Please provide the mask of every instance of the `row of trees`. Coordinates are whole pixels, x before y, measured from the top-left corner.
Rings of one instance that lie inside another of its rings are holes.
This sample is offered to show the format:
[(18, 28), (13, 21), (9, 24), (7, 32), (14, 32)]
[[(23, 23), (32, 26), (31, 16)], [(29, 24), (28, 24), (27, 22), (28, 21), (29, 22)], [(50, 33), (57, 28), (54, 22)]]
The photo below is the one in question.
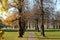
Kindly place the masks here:
[[(31, 10), (29, 10), (30, 14), (31, 12), (30, 17), (31, 15), (30, 20), (32, 19), (36, 21), (35, 24), (36, 22), (36, 28), (39, 29), (38, 26), (38, 22), (41, 21), (41, 32), (42, 36), (46, 36), (44, 34), (44, 26), (47, 21), (47, 25), (46, 23), (48, 29), (48, 26), (52, 23), (54, 29), (54, 23), (56, 19), (55, 18), (56, 15), (54, 14), (53, 16), (53, 13), (55, 13), (55, 8), (57, 1), (58, 0), (53, 1), (55, 0), (45, 0), (47, 1), (43, 0), (37, 0), (39, 1), (35, 0), (37, 3), (32, 7), (35, 7)], [(28, 7), (27, 9), (29, 9)], [(45, 21), (46, 21), (46, 22), (45, 23)]]
[[(3, 6), (3, 8), (5, 11), (8, 10), (8, 9), (13, 7), (15, 8), (18, 9), (18, 12), (17, 13), (18, 13), (18, 16), (16, 16), (17, 14), (15, 14), (15, 11), (13, 11), (13, 15), (10, 16), (6, 19), (6, 21), (5, 20), (3, 21), (4, 24), (4, 21), (6, 22), (8, 22), (8, 25), (9, 23), (11, 24), (13, 22), (13, 24), (12, 25), (14, 25), (14, 21), (19, 20), (19, 37), (22, 37), (24, 33), (25, 30), (25, 28), (28, 22), (30, 23), (29, 21), (33, 21), (35, 25), (36, 30), (39, 31), (39, 27), (38, 26), (39, 23), (41, 27), (41, 34), (42, 36), (45, 36), (45, 34), (44, 34), (44, 25), (46, 24), (47, 25), (47, 29), (51, 22), (53, 23), (53, 28), (55, 24), (54, 24), (55, 23), (55, 18), (60, 18), (59, 15), (55, 15), (55, 14), (53, 15), (53, 13), (55, 13), (55, 6), (56, 6), (57, 0), (55, 1), (54, 0), (34, 0), (34, 2), (36, 2), (36, 3), (34, 3), (34, 5), (32, 6), (32, 9), (31, 9), (28, 7), (29, 6), (29, 3), (25, 1), (28, 1), (28, 0), (12, 0), (12, 2), (9, 2), (8, 0), (4, 0), (3, 2), (2, 0), (0, 1)], [(27, 11), (26, 9), (28, 9)], [(33, 1), (33, 0), (32, 0)], [(16, 16), (16, 17), (15, 16)], [(56, 17), (55, 17), (56, 16)], [(6, 23), (5, 23), (6, 24)], [(29, 25), (30, 25), (30, 24)]]

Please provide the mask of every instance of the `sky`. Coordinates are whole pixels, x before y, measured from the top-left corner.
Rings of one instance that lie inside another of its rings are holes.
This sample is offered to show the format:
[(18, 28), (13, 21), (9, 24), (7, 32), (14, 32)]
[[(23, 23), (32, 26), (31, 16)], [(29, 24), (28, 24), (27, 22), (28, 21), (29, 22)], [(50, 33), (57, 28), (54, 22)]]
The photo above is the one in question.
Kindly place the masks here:
[[(27, 0), (28, 2), (28, 6), (31, 10), (36, 2), (33, 1), (35, 0)], [(56, 11), (59, 11), (60, 9), (60, 0), (57, 0), (57, 1), (56, 7)], [(9, 3), (13, 2), (13, 0), (8, 0)], [(56, 1), (56, 0), (53, 0), (55, 1)], [(1, 6), (1, 5), (0, 4), (0, 6)]]
[[(35, 0), (26, 0), (28, 1), (28, 5), (29, 9), (32, 9), (34, 5), (36, 2), (33, 1)], [(56, 8), (55, 11), (60, 11), (60, 0), (57, 0)], [(13, 13), (13, 11), (15, 11), (17, 12), (18, 10), (17, 9), (15, 10), (15, 8), (13, 7), (9, 9), (8, 12)], [(12, 1), (13, 3), (13, 0), (8, 0), (10, 4)], [(53, 1), (55, 2), (56, 0)], [(1, 3), (0, 5), (1, 7)]]
[[(27, 0), (28, 4), (29, 9), (32, 9), (34, 5), (36, 2), (33, 0)], [(56, 11), (59, 11), (60, 9), (60, 0), (57, 0), (56, 9)], [(12, 1), (13, 3), (13, 0), (8, 0), (10, 4)], [(55, 2), (56, 0), (53, 1)], [(25, 0), (25, 1), (26, 1), (26, 0)]]
[(28, 5), (27, 6), (25, 10), (27, 10), (28, 7), (30, 11), (30, 9), (32, 9), (35, 3), (34, 0), (26, 0), (23, 2), (27, 2)]
[(57, 0), (56, 9), (57, 7), (56, 11), (60, 11), (60, 0)]
[[(28, 1), (28, 5), (29, 9), (32, 9), (34, 5), (36, 2), (33, 0), (25, 0)], [(54, 7), (56, 7), (55, 11), (59, 11), (60, 9), (60, 0), (57, 0), (56, 6)], [(52, 0), (55, 2), (56, 2), (56, 0)]]

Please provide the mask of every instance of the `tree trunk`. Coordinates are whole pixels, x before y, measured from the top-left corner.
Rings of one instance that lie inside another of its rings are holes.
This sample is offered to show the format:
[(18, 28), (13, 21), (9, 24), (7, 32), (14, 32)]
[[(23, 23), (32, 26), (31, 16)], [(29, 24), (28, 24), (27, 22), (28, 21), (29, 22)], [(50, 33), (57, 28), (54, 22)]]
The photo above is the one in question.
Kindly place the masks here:
[(55, 21), (53, 17), (53, 29), (55, 29)]
[(59, 30), (60, 28), (60, 22), (59, 24)]
[[(19, 37), (23, 37), (24, 30), (23, 29), (23, 25), (22, 20), (23, 22), (22, 17), (20, 17), (19, 20)], [(18, 14), (22, 16), (21, 12), (22, 14), (22, 5), (23, 7), (22, 2), (25, 0), (18, 0), (21, 1), (21, 6), (20, 4), (21, 8), (19, 10), (20, 14)]]
[(41, 8), (42, 20), (41, 30), (41, 34), (44, 38), (45, 37), (44, 30), (44, 16), (43, 5), (43, 0), (41, 0)]
[(23, 29), (21, 20), (21, 16), (19, 22), (19, 37), (23, 37)]
[(29, 24), (29, 30), (31, 28), (30, 25), (30, 21)]
[(41, 28), (41, 34), (44, 38), (45, 37), (44, 30), (44, 25), (42, 23)]
[(38, 21), (38, 19), (36, 19), (36, 29), (39, 33)]

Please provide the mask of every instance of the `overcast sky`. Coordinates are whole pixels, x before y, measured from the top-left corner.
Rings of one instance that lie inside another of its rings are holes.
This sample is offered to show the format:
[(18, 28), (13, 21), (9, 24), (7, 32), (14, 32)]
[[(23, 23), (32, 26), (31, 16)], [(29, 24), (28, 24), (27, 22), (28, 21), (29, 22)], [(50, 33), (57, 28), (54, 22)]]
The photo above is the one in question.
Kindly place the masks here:
[[(32, 9), (34, 5), (36, 2), (33, 0), (26, 0), (28, 1), (28, 5), (29, 9)], [(56, 11), (60, 11), (60, 0), (57, 0), (56, 9)], [(8, 12), (12, 13), (15, 9), (16, 12), (18, 12), (18, 9), (17, 9), (13, 7), (9, 9)], [(13, 0), (9, 0), (9, 3), (13, 2)], [(56, 0), (53, 1), (55, 2)], [(0, 5), (1, 7), (1, 3)], [(12, 10), (13, 10), (13, 11), (12, 12)]]
[[(60, 11), (60, 0), (57, 0), (56, 9), (56, 11)], [(54, 0), (54, 1), (55, 1), (56, 0)]]
[[(26, 0), (24, 1), (28, 1), (28, 7), (30, 7), (30, 9), (34, 7), (33, 6), (36, 2), (33, 1), (35, 0)], [(56, 9), (58, 12), (60, 9), (60, 0), (57, 0)], [(14, 1), (13, 0), (9, 0), (10, 3)], [(55, 2), (56, 0), (53, 1)]]

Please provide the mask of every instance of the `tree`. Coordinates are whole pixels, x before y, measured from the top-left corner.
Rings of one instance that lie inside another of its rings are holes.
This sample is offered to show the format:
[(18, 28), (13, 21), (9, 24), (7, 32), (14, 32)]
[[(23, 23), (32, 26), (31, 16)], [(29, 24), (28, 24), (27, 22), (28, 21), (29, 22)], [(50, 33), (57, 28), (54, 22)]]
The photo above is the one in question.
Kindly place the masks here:
[(55, 17), (56, 18), (55, 22), (56, 20), (56, 28), (60, 29), (60, 12), (58, 10)]
[(5, 1), (1, 0), (0, 1), (4, 10), (6, 11), (8, 9), (7, 5), (8, 7), (8, 2), (7, 4), (8, 0), (3, 0)]
[[(18, 9), (19, 11), (19, 17), (20, 15), (23, 16), (21, 15), (22, 11), (22, 4), (23, 0), (17, 0), (19, 1), (15, 0), (11, 0), (13, 1), (11, 5), (11, 3), (6, 3), (9, 1), (7, 0), (2, 1), (4, 0), (0, 0), (3, 6), (3, 9), (6, 11), (8, 8), (9, 7), (10, 9), (10, 7), (14, 7)], [(23, 28), (25, 26), (22, 26), (26, 23), (25, 22), (21, 20), (25, 20), (21, 17), (17, 20), (19, 20), (19, 27), (20, 25), (19, 30), (19, 37), (22, 37), (24, 31)], [(15, 20), (14, 16), (10, 17), (12, 18), (9, 17), (10, 22), (7, 23), (11, 23), (11, 18)], [(13, 5), (12, 6), (12, 4), (13, 4)], [(12, 20), (12, 22), (13, 22), (13, 21)], [(22, 24), (22, 22), (23, 22), (23, 23)], [(8, 6), (8, 7), (7, 7), (7, 6)]]
[(19, 12), (21, 16), (19, 19), (19, 37), (23, 37), (25, 26), (25, 22), (23, 18), (22, 17), (22, 13), (21, 15), (22, 12), (23, 4), (22, 4), (24, 0), (17, 0), (22, 3), (18, 3), (22, 5), (19, 6), (22, 8), (19, 9), (18, 7)]
[[(41, 34), (42, 36), (45, 36), (45, 34), (44, 34), (44, 20), (45, 20), (45, 16), (44, 15), (45, 15), (45, 13), (49, 15), (48, 17), (50, 18), (49, 16), (54, 12), (55, 4), (52, 0), (47, 0), (45, 1), (45, 0), (41, 0), (40, 2), (41, 2), (41, 15), (42, 15), (42, 26), (41, 26)], [(46, 13), (46, 10), (48, 10), (48, 12), (51, 12), (49, 14), (48, 13)], [(49, 5), (47, 6), (47, 5)], [(47, 9), (47, 8), (49, 8)], [(45, 4), (44, 4), (45, 3)], [(52, 5), (52, 6), (51, 5)], [(50, 14), (50, 15), (49, 14)], [(47, 15), (46, 15), (47, 16)]]
[(41, 34), (44, 38), (45, 35), (44, 30), (44, 16), (43, 5), (43, 0), (41, 0), (41, 8), (42, 20), (41, 30)]

